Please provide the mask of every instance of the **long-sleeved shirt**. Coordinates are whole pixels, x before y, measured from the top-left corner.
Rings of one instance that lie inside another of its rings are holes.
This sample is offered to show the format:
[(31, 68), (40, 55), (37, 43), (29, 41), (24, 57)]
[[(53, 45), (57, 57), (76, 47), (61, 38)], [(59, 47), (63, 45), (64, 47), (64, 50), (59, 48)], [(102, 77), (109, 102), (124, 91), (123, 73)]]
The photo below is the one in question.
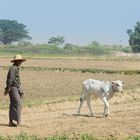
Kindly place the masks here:
[(7, 77), (6, 84), (6, 88), (4, 89), (9, 90), (10, 90), (11, 85), (12, 86), (16, 86), (14, 87), (20, 88), (20, 84), (21, 84), (20, 80), (19, 71), (19, 67), (16, 65), (12, 65), (14, 66), (11, 66), (8, 72)]

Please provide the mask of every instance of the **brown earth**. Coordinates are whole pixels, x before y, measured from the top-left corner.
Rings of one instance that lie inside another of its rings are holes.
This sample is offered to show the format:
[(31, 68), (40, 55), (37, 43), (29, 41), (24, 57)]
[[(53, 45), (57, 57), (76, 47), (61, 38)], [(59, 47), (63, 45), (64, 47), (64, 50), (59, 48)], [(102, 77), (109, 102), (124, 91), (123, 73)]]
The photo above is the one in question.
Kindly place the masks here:
[[(140, 68), (140, 63), (139, 59), (137, 60), (129, 59), (131, 60), (119, 59), (114, 60), (112, 59), (87, 59), (89, 58), (81, 59), (51, 59), (47, 58), (41, 59), (33, 59), (27, 58), (27, 61), (21, 65), (24, 67), (41, 67), (58, 68), (93, 68), (102, 69), (119, 70), (139, 70)], [(12, 58), (4, 58), (0, 57), (0, 69), (2, 65), (3, 66), (11, 66), (11, 64), (10, 60), (14, 59)]]
[(30, 107), (24, 107), (22, 113), (22, 126), (17, 128), (8, 127), (8, 110), (0, 110), (0, 135), (4, 136), (11, 135), (16, 135), (22, 132), (28, 133), (30, 135), (35, 135), (43, 137), (58, 135), (62, 135), (64, 134), (70, 136), (82, 134), (92, 134), (94, 137), (99, 138), (116, 137), (119, 139), (125, 138), (131, 136), (140, 136), (140, 95), (137, 93), (132, 96), (128, 95), (118, 96), (113, 97), (110, 101), (110, 109), (111, 113), (109, 117), (103, 118), (102, 117), (103, 108), (103, 104), (100, 99), (92, 101), (92, 107), (94, 104), (94, 110), (96, 113), (96, 118), (92, 117), (91, 118), (86, 102), (83, 106), (80, 117), (76, 115), (79, 104), (77, 101), (67, 101), (60, 103)]
[[(117, 95), (110, 100), (110, 116), (106, 118), (102, 118), (103, 107), (103, 103), (99, 100), (95, 100), (92, 104), (94, 105), (94, 110), (97, 114), (96, 118), (90, 116), (86, 103), (84, 105), (81, 111), (82, 115), (78, 116), (76, 114), (79, 104), (77, 101), (66, 101), (62, 103), (58, 103), (46, 105), (45, 104), (41, 105), (37, 105), (33, 107), (23, 107), (22, 116), (22, 127), (14, 128), (8, 127), (8, 110), (0, 110), (0, 136), (15, 135), (19, 134), (23, 132), (30, 134), (37, 135), (44, 137), (64, 134), (70, 136), (82, 134), (91, 134), (95, 137), (100, 138), (112, 137), (116, 137), (121, 139), (129, 136), (133, 136), (140, 135), (140, 92), (139, 88), (140, 78), (139, 74), (135, 75), (102, 74), (104, 73), (97, 74), (74, 72), (43, 71), (27, 71), (21, 71), (22, 86), (25, 92), (25, 98), (24, 102), (26, 102), (30, 105), (31, 101), (36, 104), (35, 99), (41, 101), (49, 98), (50, 97), (62, 98), (64, 97), (71, 98), (71, 96), (78, 97), (81, 93), (81, 84), (84, 79), (91, 78), (110, 80), (119, 79), (123, 80), (127, 84), (124, 88), (125, 93)], [(75, 60), (43, 60), (30, 59), (22, 66), (58, 67), (62, 67), (66, 65), (66, 67), (91, 67), (96, 68), (101, 67), (105, 68), (126, 69), (140, 69), (140, 61), (130, 61), (125, 64), (125, 60), (121, 63), (117, 61), (97, 62), (94, 61), (80, 60), (75, 61)], [(9, 96), (3, 97), (2, 95), (5, 85), (7, 70), (0, 69), (0, 76), (1, 74), (0, 83), (0, 108), (8, 104)], [(10, 66), (9, 58), (0, 58), (0, 66)]]

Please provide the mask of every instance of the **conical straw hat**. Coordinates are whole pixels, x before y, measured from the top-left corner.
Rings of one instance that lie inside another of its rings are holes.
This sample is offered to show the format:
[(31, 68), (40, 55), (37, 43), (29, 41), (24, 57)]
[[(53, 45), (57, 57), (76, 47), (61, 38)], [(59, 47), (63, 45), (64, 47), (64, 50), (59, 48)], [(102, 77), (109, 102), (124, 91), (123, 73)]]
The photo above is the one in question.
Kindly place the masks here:
[(27, 60), (25, 59), (20, 55), (19, 54), (15, 56), (13, 60), (10, 61), (12, 62), (16, 62), (14, 61), (21, 60), (23, 62)]

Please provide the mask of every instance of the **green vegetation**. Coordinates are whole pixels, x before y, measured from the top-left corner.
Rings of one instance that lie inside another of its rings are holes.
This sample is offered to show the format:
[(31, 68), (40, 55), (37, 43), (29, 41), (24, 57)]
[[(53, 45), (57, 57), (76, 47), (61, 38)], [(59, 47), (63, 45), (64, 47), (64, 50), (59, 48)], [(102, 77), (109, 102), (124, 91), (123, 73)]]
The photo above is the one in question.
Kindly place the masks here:
[[(21, 67), (21, 70), (28, 71), (58, 71), (63, 72), (67, 71), (74, 72), (89, 73), (99, 73), (114, 74), (123, 74), (127, 75), (140, 74), (140, 70), (117, 70), (105, 69), (89, 68), (65, 68), (53, 67), (55, 68), (47, 67), (39, 67), (29, 66), (27, 67)], [(7, 66), (0, 66), (2, 67), (0, 68), (5, 70), (6, 68), (8, 71), (9, 67)]]
[(140, 140), (140, 136), (133, 136), (135, 137), (130, 137), (125, 140)]
[(62, 45), (65, 41), (64, 37), (63, 36), (60, 36), (56, 37), (52, 37), (49, 39), (48, 44), (57, 45), (57, 46)]
[(18, 21), (12, 20), (0, 20), (0, 43), (7, 44), (11, 44), (13, 42), (18, 42), (23, 40), (24, 39), (30, 39), (32, 38), (28, 35), (28, 31), (25, 29), (26, 27), (25, 25), (17, 22)]
[[(105, 138), (99, 138), (101, 139), (97, 138), (93, 138), (95, 137), (89, 134), (82, 134), (84, 135), (77, 134), (73, 134), (73, 136), (69, 136), (69, 137), (65, 135), (54, 136), (50, 137), (46, 137), (42, 138), (38, 136), (33, 135), (29, 135), (25, 133), (21, 133), (21, 134), (14, 136), (10, 136), (4, 137), (0, 136), (0, 140), (119, 140), (119, 139), (115, 137)], [(131, 137), (122, 139), (123, 140), (140, 140), (140, 136), (133, 136), (135, 137)]]
[[(131, 29), (126, 30), (129, 37), (129, 43), (131, 47), (126, 47), (119, 45), (120, 46), (114, 45), (110, 45), (112, 46), (106, 45), (101, 45), (96, 41), (92, 41), (89, 45), (85, 46), (80, 46), (74, 45), (70, 43), (65, 43), (65, 38), (62, 36), (52, 37), (48, 40), (48, 44), (40, 45), (32, 45), (31, 42), (26, 41), (31, 39), (31, 37), (27, 34), (29, 33), (27, 29), (26, 30), (26, 25), (19, 23), (15, 20), (9, 20), (1, 19), (0, 22), (0, 44), (10, 45), (10, 46), (0, 46), (0, 52), (3, 53), (15, 53), (34, 54), (41, 54), (49, 55), (47, 54), (53, 55), (51, 54), (60, 55), (68, 55), (73, 56), (77, 55), (79, 56), (88, 55), (92, 56), (93, 55), (102, 55), (111, 54), (117, 51), (126, 52), (126, 53), (134, 51), (135, 53), (140, 52), (140, 22), (137, 22), (135, 27), (133, 32)], [(15, 43), (19, 45), (21, 47), (15, 46), (11, 46), (14, 42)]]
[(134, 31), (133, 31), (129, 29), (128, 31), (127, 29), (127, 32), (129, 36), (129, 43), (132, 48), (132, 51), (138, 53), (136, 52), (140, 52), (140, 22), (137, 22), (135, 28), (134, 26)]
[(90, 44), (86, 46), (80, 47), (82, 46), (77, 46), (70, 44), (65, 44), (65, 46), (64, 47), (60, 47), (57, 45), (51, 45), (47, 44), (41, 45), (33, 45), (26, 43), (28, 44), (22, 45), (0, 45), (0, 55), (8, 54), (9, 55), (13, 55), (18, 53), (26, 55), (30, 55), (49, 56), (83, 56), (95, 56), (108, 55), (112, 55), (117, 52), (131, 52), (131, 51), (130, 47), (114, 46), (103, 46), (96, 44)]

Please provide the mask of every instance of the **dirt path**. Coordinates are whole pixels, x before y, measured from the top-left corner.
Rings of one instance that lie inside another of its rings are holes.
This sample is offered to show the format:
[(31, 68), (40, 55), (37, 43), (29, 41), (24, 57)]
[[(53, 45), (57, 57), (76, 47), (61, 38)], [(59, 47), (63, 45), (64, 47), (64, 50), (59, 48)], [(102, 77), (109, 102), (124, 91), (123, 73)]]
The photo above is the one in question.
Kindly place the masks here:
[(94, 104), (94, 110), (97, 114), (97, 118), (87, 116), (90, 115), (86, 103), (84, 104), (81, 113), (83, 115), (77, 116), (76, 113), (79, 104), (77, 101), (67, 102), (47, 105), (43, 105), (38, 107), (27, 108), (29, 107), (23, 108), (22, 115), (22, 120), (23, 126), (18, 128), (11, 128), (7, 126), (8, 120), (8, 110), (0, 110), (0, 135), (4, 136), (7, 135), (15, 135), (24, 132), (31, 134), (38, 135), (42, 137), (45, 136), (59, 135), (64, 134), (69, 135), (88, 134), (86, 133), (91, 134), (98, 138), (105, 137), (116, 137), (121, 138), (131, 136), (140, 135), (140, 102), (139, 98), (135, 100), (134, 99), (130, 100), (119, 100), (118, 102), (119, 97), (114, 97), (112, 101), (111, 99), (110, 105), (110, 109), (111, 113), (109, 117), (105, 118), (102, 118), (103, 106), (102, 102), (100, 100), (96, 100), (93, 104)]

